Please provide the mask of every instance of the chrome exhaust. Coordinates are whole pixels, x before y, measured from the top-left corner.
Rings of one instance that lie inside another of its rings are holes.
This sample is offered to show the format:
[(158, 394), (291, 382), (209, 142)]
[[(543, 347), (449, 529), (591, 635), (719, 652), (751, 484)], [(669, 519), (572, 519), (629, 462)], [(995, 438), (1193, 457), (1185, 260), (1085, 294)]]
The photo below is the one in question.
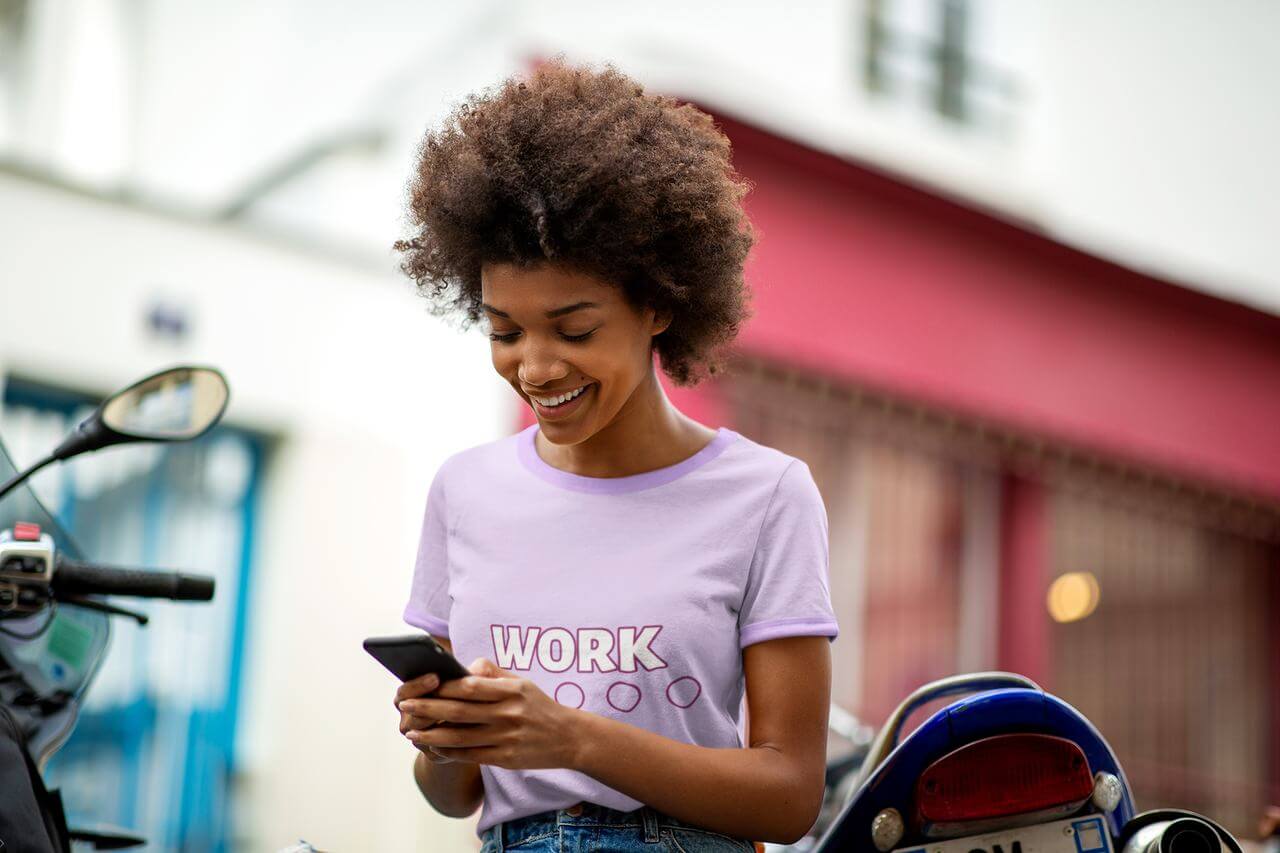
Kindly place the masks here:
[(1183, 816), (1170, 820), (1153, 822), (1135, 832), (1123, 848), (1123, 853), (1222, 853), (1222, 844), (1218, 833), (1212, 825), (1198, 817)]

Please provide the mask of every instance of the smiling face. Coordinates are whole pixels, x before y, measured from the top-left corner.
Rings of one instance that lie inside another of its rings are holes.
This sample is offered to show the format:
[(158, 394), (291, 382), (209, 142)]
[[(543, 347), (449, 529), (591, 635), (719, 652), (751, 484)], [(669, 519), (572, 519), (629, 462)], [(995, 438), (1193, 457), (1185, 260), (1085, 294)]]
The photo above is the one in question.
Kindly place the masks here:
[[(549, 264), (528, 268), (505, 264), (484, 264), (481, 273), (482, 302), (490, 333), (492, 361), (495, 369), (533, 409), (546, 439), (559, 445), (580, 443), (614, 422), (628, 408), (643, 404), (647, 391), (657, 389), (652, 356), (652, 337), (668, 327), (650, 308), (639, 312), (628, 302), (620, 288), (588, 274)], [(578, 395), (557, 405), (545, 406), (542, 401), (559, 400), (575, 391)]]

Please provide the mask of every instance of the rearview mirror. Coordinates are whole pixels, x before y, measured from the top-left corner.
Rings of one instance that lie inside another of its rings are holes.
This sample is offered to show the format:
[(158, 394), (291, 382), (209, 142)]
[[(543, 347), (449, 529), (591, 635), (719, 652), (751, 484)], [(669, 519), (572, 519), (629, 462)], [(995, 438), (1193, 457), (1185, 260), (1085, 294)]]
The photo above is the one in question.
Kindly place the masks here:
[(126, 440), (173, 441), (193, 439), (204, 433), (220, 419), (227, 405), (229, 394), (227, 383), (219, 372), (210, 368), (182, 367), (168, 370), (144, 379), (108, 398), (95, 414), (106, 428)]
[(206, 367), (181, 366), (154, 374), (107, 398), (90, 416), (83, 420), (53, 453), (18, 474), (0, 486), (0, 497), (4, 496), (46, 465), (106, 446), (139, 441), (180, 441), (194, 439), (205, 433), (221, 419), (229, 400), (229, 388), (223, 375), (215, 369)]

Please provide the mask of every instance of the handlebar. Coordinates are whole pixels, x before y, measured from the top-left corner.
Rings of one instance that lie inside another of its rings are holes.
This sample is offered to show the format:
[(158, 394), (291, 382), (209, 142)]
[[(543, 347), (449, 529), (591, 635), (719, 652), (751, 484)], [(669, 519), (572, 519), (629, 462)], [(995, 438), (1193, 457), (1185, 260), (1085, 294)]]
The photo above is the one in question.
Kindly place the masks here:
[(190, 601), (209, 601), (214, 597), (215, 579), (209, 576), (170, 572), (159, 572), (93, 565), (64, 559), (59, 559), (50, 584), (55, 597), (102, 594)]

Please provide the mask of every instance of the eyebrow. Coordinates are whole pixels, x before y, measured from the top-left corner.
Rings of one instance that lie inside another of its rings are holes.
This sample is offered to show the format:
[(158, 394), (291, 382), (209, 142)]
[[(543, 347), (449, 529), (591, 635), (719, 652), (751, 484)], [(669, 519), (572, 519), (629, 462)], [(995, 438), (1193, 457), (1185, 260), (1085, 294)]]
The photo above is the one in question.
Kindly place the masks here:
[[(566, 315), (575, 311), (587, 308), (600, 307), (597, 303), (587, 301), (583, 301), (574, 304), (558, 308), (545, 312), (545, 318), (552, 319)], [(509, 314), (486, 303), (482, 303), (482, 307), (488, 312), (503, 318), (510, 319)]]

